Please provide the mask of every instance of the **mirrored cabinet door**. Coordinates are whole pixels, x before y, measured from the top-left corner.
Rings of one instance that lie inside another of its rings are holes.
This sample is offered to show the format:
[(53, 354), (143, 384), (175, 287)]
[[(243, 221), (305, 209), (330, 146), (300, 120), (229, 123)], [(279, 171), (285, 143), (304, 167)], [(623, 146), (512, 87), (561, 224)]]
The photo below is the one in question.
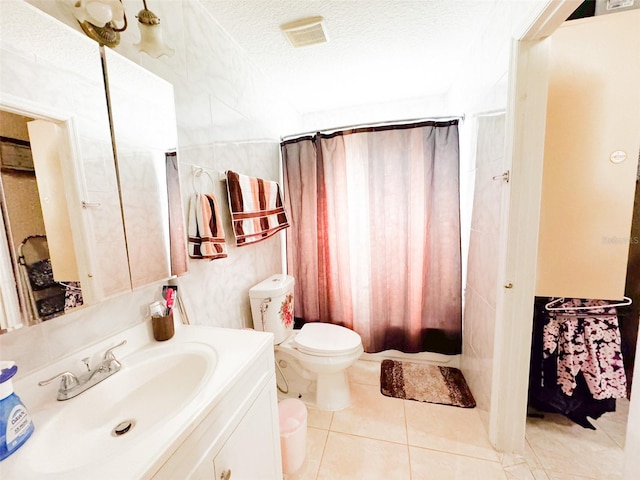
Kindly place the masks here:
[(171, 84), (109, 49), (102, 49), (104, 66), (116, 155), (117, 172), (119, 176), (122, 208), (129, 259), (129, 265), (133, 289), (171, 276), (171, 266), (169, 236), (169, 208), (168, 204), (166, 155), (177, 150), (177, 135), (173, 89)]
[[(55, 126), (57, 142), (52, 148), (60, 164), (59, 183), (51, 186), (52, 191), (64, 191), (71, 237), (62, 243), (62, 252), (75, 256), (80, 287), (85, 305), (131, 290), (125, 240), (99, 48), (94, 42), (24, 2), (4, 2), (0, 3), (0, 29), (3, 33), (0, 48), (0, 110)], [(3, 249), (2, 255), (12, 260), (14, 271), (2, 274), (12, 275), (19, 292), (23, 291), (21, 282), (31, 274), (31, 294), (50, 282), (69, 284), (68, 271), (62, 274), (50, 269), (57, 263), (50, 259), (42, 241), (24, 246), (26, 238), (17, 240)], [(20, 326), (24, 321), (5, 314), (1, 326), (4, 331)], [(18, 262), (20, 251), (26, 256), (32, 254), (29, 272), (22, 272)], [(5, 227), (11, 239), (11, 224), (3, 207)], [(20, 303), (24, 314), (30, 302), (23, 297)], [(3, 204), (13, 201), (20, 204), (20, 199), (4, 198)], [(44, 181), (32, 170), (36, 183)], [(26, 143), (41, 142), (38, 135)], [(55, 233), (46, 231), (40, 235), (46, 238)], [(29, 222), (29, 218), (21, 217), (19, 222)], [(34, 321), (50, 318), (46, 315)]]

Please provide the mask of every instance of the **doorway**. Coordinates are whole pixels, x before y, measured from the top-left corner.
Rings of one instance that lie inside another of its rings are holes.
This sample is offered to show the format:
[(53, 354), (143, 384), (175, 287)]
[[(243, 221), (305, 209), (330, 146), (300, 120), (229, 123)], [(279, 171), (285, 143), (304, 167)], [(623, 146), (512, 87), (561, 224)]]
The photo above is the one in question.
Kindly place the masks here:
[[(509, 109), (508, 152), (513, 158), (512, 193), (509, 204), (506, 239), (503, 245), (503, 264), (501, 270), (506, 288), (499, 290), (496, 337), (496, 354), (494, 358), (493, 396), (496, 400), (492, 405), (490, 420), (490, 434), (495, 446), (506, 452), (524, 452), (527, 385), (531, 343), (531, 327), (535, 289), (536, 263), (543, 153), (549, 41), (545, 39), (558, 28), (580, 2), (565, 2), (552, 4), (515, 46), (512, 67), (511, 99)], [(626, 457), (628, 472), (631, 459), (640, 439), (627, 437)], [(629, 423), (633, 423), (635, 402), (631, 402)]]

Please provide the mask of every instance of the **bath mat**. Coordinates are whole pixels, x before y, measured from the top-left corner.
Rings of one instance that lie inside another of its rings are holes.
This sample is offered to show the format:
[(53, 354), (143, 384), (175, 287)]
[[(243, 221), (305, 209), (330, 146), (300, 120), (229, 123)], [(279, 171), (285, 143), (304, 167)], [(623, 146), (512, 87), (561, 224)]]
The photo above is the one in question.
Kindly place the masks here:
[(383, 360), (381, 367), (381, 393), (386, 396), (432, 403), (456, 406), (466, 408), (472, 408), (477, 405), (461, 371), (455, 368), (390, 360)]

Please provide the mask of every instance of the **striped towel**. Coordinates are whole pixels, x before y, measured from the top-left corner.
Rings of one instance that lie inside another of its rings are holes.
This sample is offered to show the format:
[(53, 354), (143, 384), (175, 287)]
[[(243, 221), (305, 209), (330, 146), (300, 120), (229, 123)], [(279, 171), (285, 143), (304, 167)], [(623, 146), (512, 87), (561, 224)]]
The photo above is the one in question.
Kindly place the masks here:
[(220, 218), (217, 200), (213, 194), (195, 194), (190, 200), (188, 226), (188, 235), (189, 254), (191, 258), (201, 258), (214, 259), (227, 257), (225, 239), (223, 227)]
[(237, 245), (242, 246), (259, 242), (272, 236), (277, 232), (290, 226), (283, 206), (279, 185), (274, 182), (239, 174), (231, 171), (227, 171), (227, 184), (232, 221)]

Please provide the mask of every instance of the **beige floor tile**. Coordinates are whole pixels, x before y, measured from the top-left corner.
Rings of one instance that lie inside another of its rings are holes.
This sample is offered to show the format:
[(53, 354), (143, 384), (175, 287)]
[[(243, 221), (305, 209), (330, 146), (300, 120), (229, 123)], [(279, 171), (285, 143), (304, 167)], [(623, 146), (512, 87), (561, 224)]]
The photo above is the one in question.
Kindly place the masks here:
[(536, 469), (541, 469), (543, 468), (540, 462), (532, 448), (527, 439), (525, 437), (525, 444), (523, 457), (525, 461), (529, 468), (533, 470)]
[(547, 474), (544, 470), (540, 469), (532, 469), (533, 476), (535, 480), (550, 480)]
[(610, 480), (614, 477), (589, 477), (569, 474), (565, 473), (547, 472), (549, 480)]
[(606, 413), (596, 420), (591, 421), (595, 427), (604, 431), (619, 447), (624, 449), (625, 443), (627, 424), (628, 419), (629, 403), (628, 399), (618, 399), (616, 402), (616, 411), (612, 412)]
[(327, 430), (329, 430), (333, 416), (333, 412), (328, 411), (320, 410), (307, 406), (307, 426)]
[(366, 360), (358, 360), (353, 366), (348, 369), (349, 380), (350, 384), (357, 383), (371, 385), (380, 386), (380, 375), (381, 363), (380, 361)]
[(285, 475), (284, 480), (316, 480), (321, 462), (328, 434), (328, 431), (314, 428), (308, 428), (306, 440), (307, 444), (305, 460), (299, 470), (292, 474)]
[(501, 462), (509, 480), (549, 480), (541, 465), (527, 441), (525, 441), (524, 451), (522, 455), (508, 454), (498, 453)]
[(572, 422), (561, 415), (551, 414), (545, 414), (545, 419), (527, 419), (526, 438), (540, 463), (547, 472), (550, 478), (557, 479), (559, 475), (569, 475), (591, 477), (601, 479), (613, 480), (621, 478), (621, 474), (624, 457), (623, 451), (602, 429), (594, 430), (586, 429)]
[(410, 478), (408, 446), (361, 437), (333, 432), (329, 433), (317, 480), (407, 480)]
[(525, 464), (526, 466), (526, 461), (524, 457), (525, 456), (513, 454), (507, 454), (498, 452), (499, 460), (503, 467), (504, 468), (510, 467), (518, 465)]
[(410, 460), (412, 479), (417, 480), (507, 480), (507, 477), (500, 463), (432, 450), (413, 447), (409, 447)]
[(352, 403), (348, 408), (334, 413), (330, 429), (332, 431), (357, 435), (376, 439), (405, 444), (407, 440), (403, 400), (382, 395), (376, 385), (351, 384)]
[(405, 400), (409, 445), (426, 448), (488, 460), (495, 461), (500, 459), (490, 443), (484, 426), (476, 409), (469, 409)]
[(545, 470), (538, 469), (532, 470), (525, 464), (520, 464), (507, 467), (504, 469), (508, 479), (511, 480), (550, 480), (544, 471)]

